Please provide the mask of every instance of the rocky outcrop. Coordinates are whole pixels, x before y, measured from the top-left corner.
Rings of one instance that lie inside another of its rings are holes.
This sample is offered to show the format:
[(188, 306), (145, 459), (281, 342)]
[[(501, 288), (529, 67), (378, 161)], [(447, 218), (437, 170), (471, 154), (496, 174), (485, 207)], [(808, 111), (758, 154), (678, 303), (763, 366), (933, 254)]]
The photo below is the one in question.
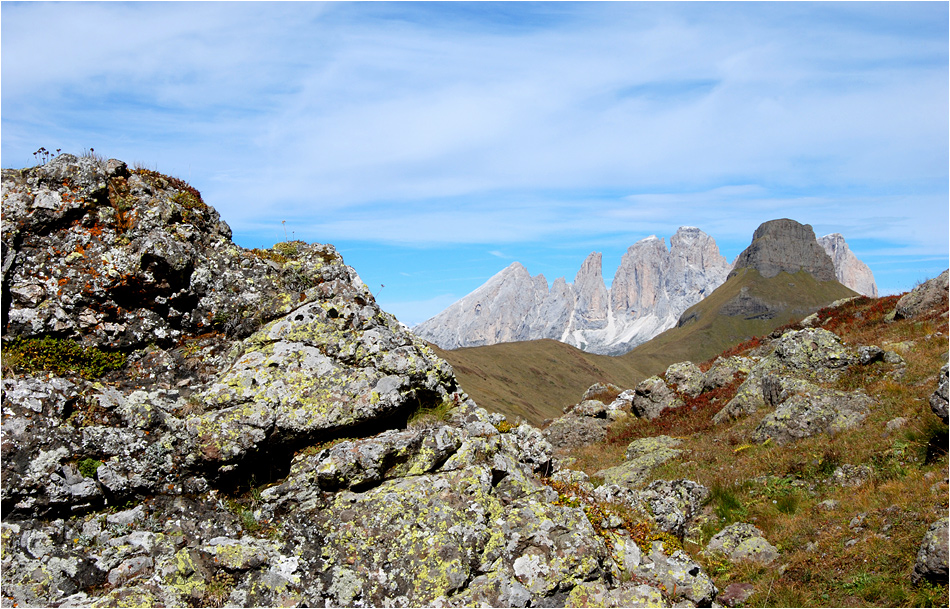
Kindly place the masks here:
[(752, 243), (739, 255), (734, 263), (734, 269), (750, 268), (758, 271), (765, 278), (777, 276), (780, 272), (795, 273), (801, 271), (807, 272), (820, 281), (831, 281), (836, 279), (836, 271), (833, 261), (818, 243), (811, 226), (788, 219), (780, 219), (766, 222), (759, 226), (754, 233)]
[(835, 233), (818, 238), (819, 244), (832, 259), (835, 269), (837, 280), (847, 287), (867, 297), (878, 298), (878, 292), (872, 271), (865, 263), (858, 259), (848, 246), (843, 236), (839, 233)]
[[(478, 407), (458, 386), (450, 367), (376, 304), (371, 293), (331, 246), (293, 242), (254, 252), (233, 245), (227, 227), (193, 188), (152, 171), (129, 171), (121, 162), (61, 156), (45, 166), (3, 173), (3, 245), (4, 377), (2, 381), (2, 584), (5, 601), (18, 606), (500, 606), (712, 602), (717, 591), (703, 569), (682, 550), (655, 540), (661, 529), (680, 532), (702, 501), (696, 483), (656, 484), (644, 491), (641, 518), (625, 520), (596, 500), (583, 474), (562, 468), (542, 432), (526, 424), (516, 426)], [(591, 398), (576, 405), (574, 417), (600, 421), (628, 414), (630, 395), (607, 404)], [(587, 397), (610, 395), (620, 388), (597, 387)], [(87, 366), (106, 352), (109, 366)], [(620, 575), (635, 572), (636, 584)]]
[(899, 300), (895, 308), (894, 315), (896, 319), (904, 319), (915, 318), (934, 310), (947, 311), (948, 292), (950, 288), (950, 269), (937, 277), (927, 281), (915, 288)]
[(431, 319), (412, 329), (417, 335), (445, 349), (545, 338), (557, 339), (594, 353), (618, 354), (625, 352), (675, 324), (682, 312), (709, 294), (724, 281), (730, 266), (720, 254), (714, 240), (697, 228), (682, 226), (671, 239), (669, 250), (663, 239), (652, 237), (639, 241), (629, 248), (616, 272), (610, 289), (605, 288), (600, 253), (591, 253), (583, 263), (571, 285), (558, 278), (550, 288), (542, 274), (532, 278), (521, 264), (513, 263), (476, 290)]

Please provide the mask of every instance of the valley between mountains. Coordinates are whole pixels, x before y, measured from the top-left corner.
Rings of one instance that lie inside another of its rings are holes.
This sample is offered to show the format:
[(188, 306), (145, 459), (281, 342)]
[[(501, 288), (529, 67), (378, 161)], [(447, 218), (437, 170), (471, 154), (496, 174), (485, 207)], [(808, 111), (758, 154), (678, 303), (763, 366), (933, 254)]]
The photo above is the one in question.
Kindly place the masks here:
[[(0, 604), (5, 607), (228, 606), (476, 607), (948, 606), (948, 272), (898, 296), (861, 295), (841, 265), (848, 255), (842, 238), (820, 243), (810, 226), (786, 218), (764, 222), (735, 263), (723, 265), (699, 229), (680, 229), (668, 250), (659, 238), (633, 247), (656, 252), (657, 268), (691, 269), (697, 250), (716, 272), (693, 273), (692, 302), (656, 274), (659, 299), (679, 303), (663, 314), (663, 331), (619, 356), (588, 353), (553, 338), (582, 337), (586, 346), (609, 343), (622, 316), (642, 315), (643, 275), (634, 271), (605, 290), (597, 258), (589, 258), (573, 284), (540, 282), (522, 320), (557, 337), (443, 351), (432, 347), (385, 311), (332, 245), (291, 241), (252, 251), (233, 244), (229, 227), (194, 187), (175, 177), (97, 157), (61, 154), (44, 165), (2, 171), (3, 334)], [(498, 301), (513, 288), (500, 280)]]

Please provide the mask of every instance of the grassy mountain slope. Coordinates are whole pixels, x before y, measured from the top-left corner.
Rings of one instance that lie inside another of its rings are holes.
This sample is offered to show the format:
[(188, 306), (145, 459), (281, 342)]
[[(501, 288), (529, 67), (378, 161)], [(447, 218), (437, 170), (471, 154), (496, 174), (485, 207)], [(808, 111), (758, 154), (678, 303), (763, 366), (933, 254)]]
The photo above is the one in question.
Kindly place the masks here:
[[(901, 353), (907, 365), (879, 363), (851, 368), (828, 387), (845, 391), (863, 390), (873, 401), (871, 413), (861, 425), (832, 436), (821, 434), (782, 446), (775, 443), (753, 444), (749, 436), (766, 411), (716, 426), (711, 419), (736, 392), (738, 382), (709, 397), (685, 398), (685, 407), (665, 412), (655, 420), (632, 419), (612, 424), (605, 442), (568, 452), (576, 460), (573, 467), (591, 474), (620, 463), (631, 440), (665, 434), (683, 439), (684, 455), (652, 473), (651, 479), (691, 479), (713, 491), (697, 528), (688, 533), (683, 546), (702, 563), (721, 591), (733, 583), (751, 584), (753, 593), (745, 606), (948, 606), (947, 585), (913, 584), (910, 577), (921, 540), (930, 523), (948, 514), (947, 426), (931, 411), (929, 401), (948, 356), (947, 302), (917, 319), (887, 321), (899, 297), (893, 296), (879, 299), (859, 298), (838, 307), (819, 311), (819, 325), (839, 335), (849, 346), (875, 345)], [(780, 561), (768, 567), (747, 563), (732, 563), (699, 553), (711, 536), (732, 522), (754, 523), (780, 552)], [(843, 465), (864, 469), (868, 479), (855, 487), (836, 482), (834, 472)], [(756, 350), (763, 341), (751, 340), (730, 350), (741, 355)]]
[(576, 403), (588, 387), (598, 382), (610, 382), (623, 387), (632, 387), (648, 375), (635, 364), (614, 357), (590, 354), (558, 341), (547, 339), (459, 349), (447, 351), (435, 348), (437, 354), (451, 364), (461, 385), (478, 404), (490, 410), (503, 413), (513, 420), (520, 417), (538, 426), (546, 419), (561, 416), (563, 407)]
[[(762, 277), (757, 270), (746, 268), (739, 270), (709, 296), (686, 311), (681, 318), (680, 325), (667, 331), (619, 358), (636, 367), (656, 373), (664, 370), (670, 364), (682, 361), (700, 362), (711, 358), (728, 348), (752, 337), (767, 334), (776, 328), (801, 319), (836, 300), (858, 295), (836, 281), (819, 281), (805, 271), (792, 274), (783, 272), (771, 278)], [(737, 309), (746, 309), (745, 313), (724, 315), (724, 311), (738, 313)]]

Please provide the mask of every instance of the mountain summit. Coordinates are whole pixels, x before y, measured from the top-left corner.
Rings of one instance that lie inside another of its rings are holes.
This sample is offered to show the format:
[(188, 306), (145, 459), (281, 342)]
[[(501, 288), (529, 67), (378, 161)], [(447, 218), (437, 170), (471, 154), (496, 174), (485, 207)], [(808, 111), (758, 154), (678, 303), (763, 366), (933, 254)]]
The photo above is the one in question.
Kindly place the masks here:
[(481, 286), (434, 317), (413, 328), (415, 334), (446, 350), (546, 338), (558, 340), (592, 353), (614, 355), (624, 353), (675, 326), (683, 313), (722, 285), (729, 274), (743, 268), (754, 268), (766, 279), (784, 271), (791, 273), (805, 271), (817, 281), (836, 280), (859, 293), (875, 296), (877, 291), (871, 271), (850, 250), (841, 235), (836, 233), (817, 240), (812, 227), (786, 218), (763, 223), (755, 232), (752, 243), (731, 265), (720, 253), (715, 240), (698, 228), (683, 226), (671, 237), (669, 250), (664, 239), (651, 236), (632, 245), (624, 255), (609, 290), (603, 281), (601, 253), (593, 252), (586, 258), (571, 285), (560, 277), (549, 287), (543, 275), (532, 276), (522, 264), (515, 262)]
[(487, 345), (505, 342), (552, 338), (597, 354), (617, 354), (625, 352), (675, 324), (682, 312), (702, 299), (724, 281), (732, 265), (720, 254), (714, 239), (696, 227), (682, 227), (671, 237), (669, 250), (664, 239), (652, 236), (635, 243), (622, 258), (610, 290), (604, 285), (601, 253), (593, 252), (585, 259), (572, 284), (559, 277), (549, 289), (543, 274), (532, 277), (521, 263), (514, 263), (494, 276), (489, 281), (433, 318), (415, 327), (414, 333), (444, 349)]

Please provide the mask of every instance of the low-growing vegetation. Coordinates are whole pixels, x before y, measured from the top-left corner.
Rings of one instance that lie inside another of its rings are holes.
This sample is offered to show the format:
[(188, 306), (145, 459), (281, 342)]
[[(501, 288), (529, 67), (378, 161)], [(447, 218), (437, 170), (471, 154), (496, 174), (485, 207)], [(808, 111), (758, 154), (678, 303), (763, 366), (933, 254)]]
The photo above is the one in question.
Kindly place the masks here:
[[(818, 435), (783, 446), (773, 442), (751, 443), (750, 436), (762, 414), (715, 426), (711, 418), (733, 397), (741, 380), (695, 399), (680, 395), (686, 405), (650, 421), (631, 418), (611, 424), (605, 442), (573, 450), (574, 466), (590, 474), (621, 463), (627, 445), (635, 439), (665, 434), (682, 439), (683, 457), (668, 462), (653, 472), (652, 479), (688, 478), (707, 486), (711, 492), (700, 520), (701, 533), (684, 541), (686, 550), (700, 561), (722, 590), (731, 583), (751, 583), (755, 589), (746, 606), (948, 606), (947, 586), (912, 583), (910, 577), (922, 536), (930, 523), (947, 514), (947, 427), (930, 409), (929, 400), (948, 354), (947, 314), (895, 321), (890, 317), (898, 297), (857, 298), (839, 307), (819, 311), (817, 325), (837, 333), (851, 348), (873, 345), (902, 354), (904, 362), (852, 366), (826, 387), (846, 391), (862, 390), (874, 400), (871, 412), (861, 426), (832, 436)], [(746, 563), (733, 563), (700, 552), (713, 534), (735, 521), (753, 523), (780, 552), (780, 561), (768, 567)], [(768, 344), (768, 337), (755, 337), (730, 350), (726, 355), (748, 355)], [(772, 334), (802, 327), (794, 324)], [(713, 361), (701, 363), (700, 368), (707, 371)]]
[(6, 343), (3, 350), (3, 365), (17, 372), (30, 374), (40, 371), (48, 371), (60, 376), (71, 375), (78, 375), (90, 380), (99, 378), (112, 371), (122, 368), (126, 361), (126, 356), (123, 352), (102, 350), (97, 347), (85, 347), (70, 339), (48, 337), (25, 339), (18, 337)]

